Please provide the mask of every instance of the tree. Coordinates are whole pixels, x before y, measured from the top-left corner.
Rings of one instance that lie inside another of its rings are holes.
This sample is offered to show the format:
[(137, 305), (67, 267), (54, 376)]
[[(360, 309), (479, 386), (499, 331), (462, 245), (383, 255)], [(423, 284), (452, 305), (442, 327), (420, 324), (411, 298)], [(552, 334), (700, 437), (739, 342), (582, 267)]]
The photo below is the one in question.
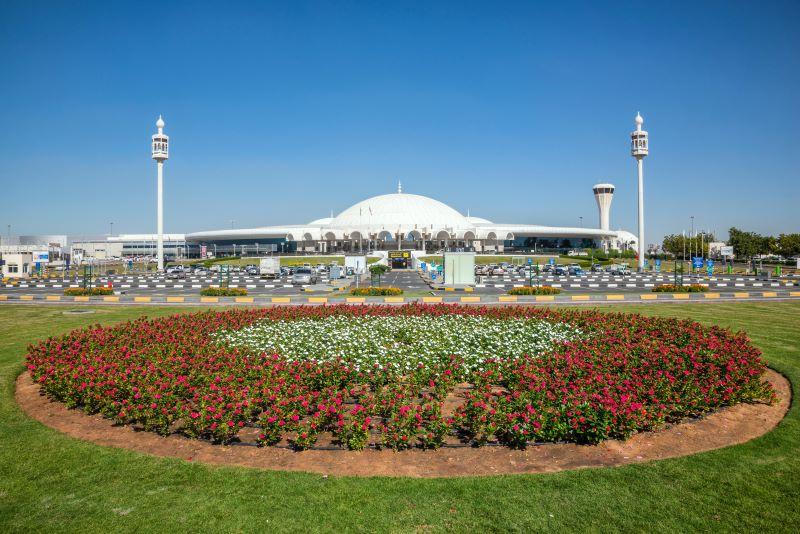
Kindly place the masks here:
[(388, 271), (389, 271), (389, 267), (387, 265), (381, 264), (377, 264), (377, 263), (370, 266), (369, 269), (372, 275), (381, 275)]
[(679, 257), (683, 255), (684, 247), (684, 236), (675, 234), (671, 234), (665, 236), (662, 243), (662, 249), (666, 252), (676, 257)]
[(370, 266), (369, 270), (372, 276), (373, 280), (377, 280), (378, 287), (381, 285), (380, 280), (382, 275), (391, 269), (386, 265), (376, 263)]
[(662, 249), (666, 252), (671, 254), (677, 258), (687, 259), (691, 253), (700, 254), (702, 249), (702, 256), (708, 256), (709, 248), (709, 244), (714, 241), (714, 234), (701, 232), (694, 237), (689, 237), (682, 234), (673, 234), (665, 236), (662, 245)]
[(742, 258), (750, 258), (756, 255), (769, 252), (769, 239), (754, 232), (747, 232), (733, 227), (729, 229), (729, 236), (728, 245), (733, 247), (735, 256)]
[(780, 234), (777, 239), (774, 240), (774, 248), (776, 253), (786, 258), (791, 258), (800, 255), (800, 233), (795, 233), (791, 234)]

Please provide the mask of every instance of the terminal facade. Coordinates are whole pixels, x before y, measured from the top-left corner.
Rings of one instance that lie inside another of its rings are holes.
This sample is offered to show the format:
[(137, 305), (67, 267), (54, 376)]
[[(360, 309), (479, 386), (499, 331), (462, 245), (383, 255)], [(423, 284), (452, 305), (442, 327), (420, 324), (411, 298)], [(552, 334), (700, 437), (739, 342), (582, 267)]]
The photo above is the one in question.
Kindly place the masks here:
[(198, 245), (210, 255), (242, 253), (242, 248), (254, 253), (256, 248), (284, 253), (366, 253), (374, 251), (417, 250), (431, 253), (443, 250), (466, 250), (481, 253), (518, 252), (559, 252), (587, 248), (623, 250), (637, 248), (637, 239), (632, 233), (622, 230), (611, 230), (608, 226), (613, 185), (602, 184), (602, 188), (595, 186), (595, 196), (602, 195), (598, 200), (601, 227), (597, 228), (559, 227), (513, 223), (496, 223), (479, 217), (465, 216), (449, 206), (432, 198), (403, 192), (400, 185), (396, 193), (372, 197), (353, 205), (334, 217), (318, 219), (305, 224), (196, 232), (186, 235), (186, 241), (194, 250)]

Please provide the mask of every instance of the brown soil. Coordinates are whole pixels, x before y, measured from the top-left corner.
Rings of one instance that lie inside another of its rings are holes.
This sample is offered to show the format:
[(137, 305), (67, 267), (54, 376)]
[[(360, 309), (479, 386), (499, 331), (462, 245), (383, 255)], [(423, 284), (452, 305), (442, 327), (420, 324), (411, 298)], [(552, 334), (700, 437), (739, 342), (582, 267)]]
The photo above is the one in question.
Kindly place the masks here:
[(51, 427), (73, 437), (102, 445), (128, 449), (152, 455), (220, 465), (232, 465), (274, 470), (301, 471), (340, 476), (384, 476), (441, 477), (550, 472), (589, 467), (617, 466), (688, 455), (745, 442), (764, 434), (776, 426), (788, 410), (791, 400), (791, 389), (788, 379), (769, 369), (765, 377), (776, 390), (779, 400), (774, 406), (742, 404), (723, 409), (704, 418), (675, 425), (660, 431), (637, 434), (626, 441), (610, 440), (595, 446), (568, 444), (545, 444), (530, 447), (526, 450), (512, 450), (502, 446), (475, 448), (467, 447), (445, 448), (434, 451), (413, 450), (409, 451), (373, 450), (354, 452), (343, 450), (312, 450), (298, 452), (276, 447), (259, 448), (239, 445), (216, 445), (175, 435), (166, 437), (113, 424), (99, 415), (90, 416), (78, 410), (70, 410), (60, 403), (51, 402), (41, 394), (28, 373), (23, 373), (17, 380), (16, 399), (26, 414)]

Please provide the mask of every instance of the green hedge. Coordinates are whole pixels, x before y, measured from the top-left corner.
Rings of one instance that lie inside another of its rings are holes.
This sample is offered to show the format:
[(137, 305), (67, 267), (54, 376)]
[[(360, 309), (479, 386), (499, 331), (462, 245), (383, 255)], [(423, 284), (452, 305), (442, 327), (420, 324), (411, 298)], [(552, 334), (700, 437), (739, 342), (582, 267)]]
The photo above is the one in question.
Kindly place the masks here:
[(390, 269), (387, 265), (381, 264), (374, 264), (369, 267), (369, 272), (373, 275), (381, 275), (389, 271)]
[(350, 294), (354, 296), (397, 296), (403, 294), (403, 290), (395, 287), (366, 287), (364, 288), (355, 288), (350, 291)]
[(510, 289), (507, 293), (510, 295), (556, 295), (561, 293), (561, 289), (550, 286), (525, 286), (523, 287), (517, 287)]
[(708, 286), (697, 284), (685, 285), (681, 286), (673, 284), (663, 284), (655, 286), (652, 290), (652, 292), (661, 293), (661, 292), (668, 293), (695, 293), (706, 292), (709, 290)]
[(109, 295), (113, 295), (113, 289), (106, 287), (96, 287), (92, 288), (68, 288), (64, 289), (64, 295), (69, 296), (88, 296)]
[(201, 289), (200, 294), (202, 296), (247, 296), (247, 290), (243, 288), (212, 288), (210, 287)]

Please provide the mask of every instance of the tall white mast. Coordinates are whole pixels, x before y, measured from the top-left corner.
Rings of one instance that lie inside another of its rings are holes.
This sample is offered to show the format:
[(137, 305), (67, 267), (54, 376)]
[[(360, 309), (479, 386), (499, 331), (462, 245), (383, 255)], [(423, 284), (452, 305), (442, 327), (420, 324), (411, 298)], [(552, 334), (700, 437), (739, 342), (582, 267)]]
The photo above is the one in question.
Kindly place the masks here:
[(158, 177), (157, 188), (157, 250), (158, 270), (163, 272), (164, 266), (163, 233), (163, 167), (164, 161), (168, 159), (168, 151), (169, 137), (162, 132), (165, 124), (161, 116), (159, 116), (156, 125), (158, 129), (158, 133), (152, 136), (152, 157), (157, 163), (157, 173)]
[(631, 133), (631, 155), (637, 160), (638, 174), (638, 269), (640, 272), (644, 270), (645, 250), (644, 223), (644, 208), (643, 179), (643, 159), (649, 154), (648, 139), (648, 133), (642, 129), (643, 119), (637, 111), (637, 115), (635, 119), (636, 131)]

